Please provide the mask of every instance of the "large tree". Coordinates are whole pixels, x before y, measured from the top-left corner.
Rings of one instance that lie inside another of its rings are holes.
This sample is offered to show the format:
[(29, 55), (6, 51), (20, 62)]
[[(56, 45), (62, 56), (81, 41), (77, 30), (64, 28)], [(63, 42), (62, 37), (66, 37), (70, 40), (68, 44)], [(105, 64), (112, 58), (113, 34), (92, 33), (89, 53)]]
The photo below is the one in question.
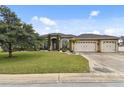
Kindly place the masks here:
[(37, 49), (38, 51), (41, 47), (43, 42), (42, 43), (43, 39), (42, 36), (41, 38), (39, 34), (34, 31), (36, 30), (33, 30), (33, 28), (31, 24), (25, 24), (24, 23), (23, 28), (25, 31), (26, 34), (27, 32), (26, 36), (27, 34), (27, 39), (26, 40), (28, 41), (26, 41), (28, 45), (28, 47), (29, 47), (36, 51)]
[(18, 32), (22, 30), (21, 26), (21, 22), (20, 20), (15, 13), (11, 11), (8, 7), (4, 6), (0, 6), (0, 42), (3, 48), (4, 46), (9, 53), (9, 57), (12, 57), (12, 53), (14, 45), (17, 43), (17, 36)]
[[(35, 46), (37, 43), (38, 42), (39, 34), (35, 33), (35, 30), (34, 32), (33, 28), (31, 24), (27, 24), (23, 23), (22, 27), (22, 31), (19, 33), (17, 37), (18, 45), (19, 46), (21, 50), (25, 50), (30, 49), (28, 50), (32, 49), (36, 50), (36, 46)], [(37, 46), (38, 46), (38, 45), (37, 44)]]
[(42, 42), (42, 40), (39, 35), (40, 34), (36, 33), (31, 24), (27, 24), (22, 22), (21, 21), (14, 12), (11, 11), (8, 7), (4, 6), (0, 6), (0, 44), (3, 49), (9, 52), (9, 57), (12, 57), (12, 52), (15, 50), (26, 50), (31, 49), (36, 50), (40, 49), (40, 46)]

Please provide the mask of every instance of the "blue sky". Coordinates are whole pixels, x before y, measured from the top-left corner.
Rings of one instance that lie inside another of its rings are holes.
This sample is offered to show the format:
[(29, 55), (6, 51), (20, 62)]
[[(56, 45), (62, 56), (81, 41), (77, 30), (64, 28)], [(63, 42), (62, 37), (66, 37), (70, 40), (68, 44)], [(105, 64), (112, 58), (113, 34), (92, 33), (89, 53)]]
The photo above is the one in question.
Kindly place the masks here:
[(114, 35), (119, 36), (124, 35), (124, 14), (123, 9), (124, 11), (124, 6), (90, 6), (85, 5), (79, 6), (80, 5), (69, 6), (71, 5), (65, 6), (53, 6), (55, 5), (49, 6), (44, 5), (38, 6), (35, 5), (31, 6), (17, 5), (15, 6), (7, 6), (13, 10), (11, 11), (15, 11), (19, 18), (21, 18), (24, 22), (32, 24), (34, 29), (40, 34), (44, 34), (57, 32), (62, 33), (73, 34), (78, 35), (84, 33), (104, 34), (110, 35)]

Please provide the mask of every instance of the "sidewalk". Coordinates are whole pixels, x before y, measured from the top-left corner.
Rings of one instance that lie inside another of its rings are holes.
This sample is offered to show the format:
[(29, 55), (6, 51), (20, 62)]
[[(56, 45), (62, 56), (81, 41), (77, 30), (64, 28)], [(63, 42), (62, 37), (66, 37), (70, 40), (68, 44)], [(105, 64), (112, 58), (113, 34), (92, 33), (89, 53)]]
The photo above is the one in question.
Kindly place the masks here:
[(124, 82), (124, 74), (108, 73), (98, 73), (100, 74), (96, 73), (57, 73), (55, 74), (24, 74), (10, 75), (0, 74), (0, 84), (34, 84), (49, 83), (80, 83), (85, 82), (83, 83), (90, 82), (94, 83), (99, 82)]

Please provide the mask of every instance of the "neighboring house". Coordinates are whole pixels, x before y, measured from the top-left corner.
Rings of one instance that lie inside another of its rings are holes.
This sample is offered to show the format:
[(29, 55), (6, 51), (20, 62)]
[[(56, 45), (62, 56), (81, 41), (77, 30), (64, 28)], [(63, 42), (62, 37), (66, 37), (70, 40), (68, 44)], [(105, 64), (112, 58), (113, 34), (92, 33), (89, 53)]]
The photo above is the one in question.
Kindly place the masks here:
[(119, 38), (119, 46), (124, 46), (124, 36), (123, 36)]
[[(118, 50), (118, 39), (120, 38), (113, 36), (104, 35), (88, 34), (82, 34), (78, 36), (71, 35), (59, 33), (51, 33), (51, 34), (43, 35), (43, 37), (47, 38), (48, 42), (50, 42), (50, 44), (46, 44), (49, 46), (47, 46), (49, 50), (59, 50), (63, 48), (63, 46), (62, 42), (65, 41), (69, 43), (68, 46), (69, 49), (74, 52), (117, 52)], [(48, 39), (48, 36), (50, 35), (50, 39)], [(57, 41), (57, 39), (58, 35), (59, 37)], [(60, 43), (57, 43), (58, 42)]]
[(124, 52), (124, 46), (119, 46), (118, 52), (119, 51), (120, 52)]
[(124, 52), (124, 36), (122, 36), (121, 38), (120, 36), (119, 43), (119, 50), (120, 52)]

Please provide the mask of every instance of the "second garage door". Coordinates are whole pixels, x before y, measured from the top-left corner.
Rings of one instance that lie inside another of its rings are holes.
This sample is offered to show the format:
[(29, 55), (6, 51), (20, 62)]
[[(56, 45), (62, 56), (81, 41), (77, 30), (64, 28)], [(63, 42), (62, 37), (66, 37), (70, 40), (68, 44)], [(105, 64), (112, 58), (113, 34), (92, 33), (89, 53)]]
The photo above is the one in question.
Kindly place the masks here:
[(97, 42), (95, 41), (79, 41), (75, 43), (74, 46), (74, 51), (79, 52), (96, 52), (97, 50)]
[(116, 52), (116, 41), (105, 40), (101, 42), (101, 52)]

